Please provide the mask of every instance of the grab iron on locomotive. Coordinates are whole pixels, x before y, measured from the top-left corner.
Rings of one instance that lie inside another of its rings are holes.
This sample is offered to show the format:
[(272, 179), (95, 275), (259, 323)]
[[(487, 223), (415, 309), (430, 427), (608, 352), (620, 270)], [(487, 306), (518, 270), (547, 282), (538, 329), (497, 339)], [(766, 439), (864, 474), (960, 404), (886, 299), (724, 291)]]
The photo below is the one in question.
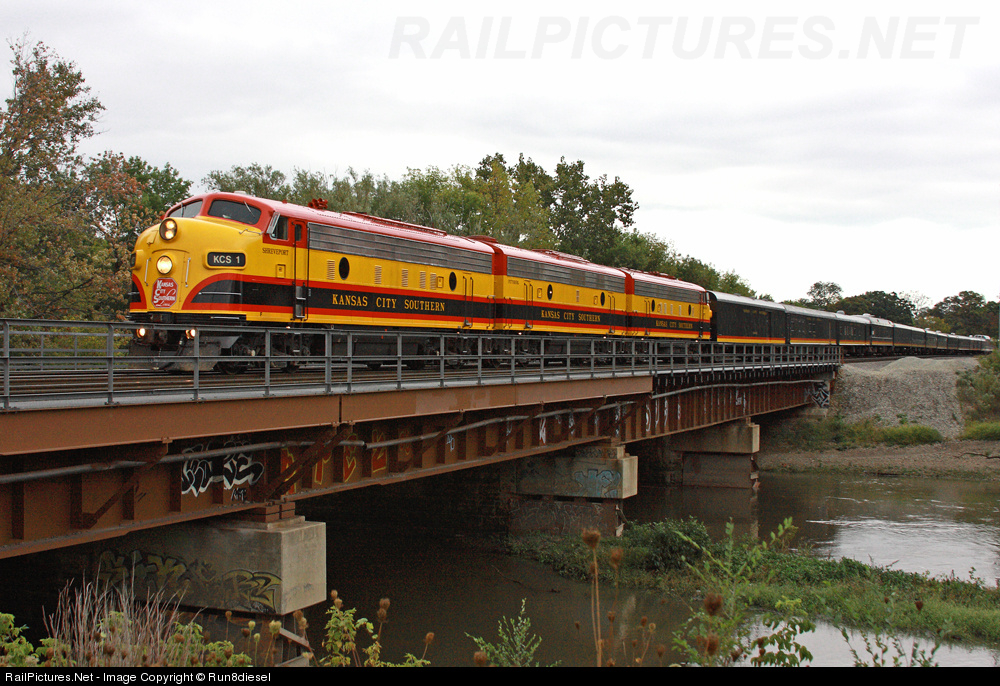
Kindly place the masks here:
[[(989, 348), (988, 340), (933, 332), (872, 317), (817, 311), (711, 291), (666, 275), (598, 265), (568, 254), (503, 245), (491, 238), (454, 236), (431, 228), (350, 212), (340, 213), (232, 193), (210, 193), (190, 198), (167, 210), (159, 224), (144, 231), (137, 240), (132, 270), (130, 318), (138, 323), (133, 352), (156, 359), (162, 369), (191, 367), (192, 341), (200, 328), (199, 354), (208, 359), (233, 356), (241, 360), (264, 353), (265, 338), (284, 355), (346, 354), (346, 337), (337, 337), (334, 351), (326, 350), (330, 336), (318, 335), (329, 330), (360, 333), (353, 352), (374, 361), (397, 356), (397, 331), (407, 332), (405, 353), (409, 365), (418, 367), (426, 357), (440, 354), (441, 333), (473, 333), (485, 337), (489, 354), (506, 354), (513, 343), (529, 351), (544, 339), (586, 341), (586, 349), (613, 350), (614, 341), (624, 338), (671, 338), (738, 344), (839, 345), (859, 354), (875, 352), (977, 351)], [(213, 335), (212, 326), (246, 325), (248, 334), (230, 328)], [(263, 336), (261, 327), (282, 328), (288, 335)], [(219, 364), (224, 371), (241, 371), (247, 364)]]

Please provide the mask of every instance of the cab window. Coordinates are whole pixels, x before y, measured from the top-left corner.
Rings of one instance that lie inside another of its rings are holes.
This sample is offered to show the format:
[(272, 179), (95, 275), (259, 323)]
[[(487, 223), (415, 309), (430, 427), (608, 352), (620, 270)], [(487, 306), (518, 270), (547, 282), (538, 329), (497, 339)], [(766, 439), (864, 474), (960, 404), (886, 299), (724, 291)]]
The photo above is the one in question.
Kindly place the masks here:
[(171, 217), (192, 217), (197, 216), (203, 204), (203, 200), (200, 199), (181, 206), (175, 209), (167, 215)]
[(217, 217), (250, 225), (254, 225), (259, 221), (261, 214), (261, 210), (245, 202), (239, 202), (228, 200), (218, 199), (213, 201), (207, 213), (208, 216)]
[(272, 240), (288, 240), (288, 222), (287, 217), (281, 216), (277, 216), (268, 232)]

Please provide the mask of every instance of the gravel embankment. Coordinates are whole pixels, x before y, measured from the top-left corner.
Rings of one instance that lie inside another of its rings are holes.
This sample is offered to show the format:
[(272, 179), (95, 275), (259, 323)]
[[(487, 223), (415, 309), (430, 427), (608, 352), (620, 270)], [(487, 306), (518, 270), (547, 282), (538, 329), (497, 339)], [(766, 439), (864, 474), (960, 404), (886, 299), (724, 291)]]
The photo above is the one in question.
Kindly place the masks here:
[(961, 358), (932, 360), (907, 357), (884, 365), (876, 362), (844, 365), (838, 375), (834, 394), (831, 400), (831, 410), (853, 423), (873, 416), (879, 417), (884, 425), (895, 425), (902, 419), (909, 423), (920, 424), (937, 429), (946, 439), (958, 437), (964, 427), (961, 410), (956, 394), (956, 382), (960, 373), (977, 366), (976, 358)]
[[(840, 371), (831, 401), (831, 412), (838, 413), (851, 423), (875, 416), (880, 417), (884, 425), (896, 425), (903, 416), (907, 422), (934, 427), (947, 439), (955, 439), (963, 429), (962, 413), (956, 394), (956, 382), (960, 373), (977, 365), (976, 358), (928, 360), (909, 357), (888, 363), (876, 362), (845, 365)], [(945, 478), (970, 478), (1000, 481), (1000, 442), (947, 440), (938, 444), (904, 447), (885, 446), (822, 452), (760, 452), (757, 463), (764, 471), (835, 471), (906, 475)]]

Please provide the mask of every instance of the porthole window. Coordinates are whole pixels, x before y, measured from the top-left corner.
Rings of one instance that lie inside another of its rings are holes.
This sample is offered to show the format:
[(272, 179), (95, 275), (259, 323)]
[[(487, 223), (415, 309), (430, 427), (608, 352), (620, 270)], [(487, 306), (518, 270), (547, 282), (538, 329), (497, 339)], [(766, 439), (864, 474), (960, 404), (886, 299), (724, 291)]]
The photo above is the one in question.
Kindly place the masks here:
[(552, 300), (553, 296), (553, 286), (550, 284), (547, 289), (547, 296), (549, 300)]
[(338, 271), (341, 280), (347, 280), (350, 270), (349, 260), (345, 257), (342, 257), (339, 262)]
[(656, 312), (656, 305), (655, 300), (651, 300), (650, 303), (650, 311), (652, 312)]
[(600, 296), (600, 302), (601, 306), (604, 306), (606, 301), (605, 295), (606, 294), (602, 292)]
[(451, 272), (449, 276), (449, 287), (451, 291), (455, 291), (457, 287), (457, 277), (455, 273)]

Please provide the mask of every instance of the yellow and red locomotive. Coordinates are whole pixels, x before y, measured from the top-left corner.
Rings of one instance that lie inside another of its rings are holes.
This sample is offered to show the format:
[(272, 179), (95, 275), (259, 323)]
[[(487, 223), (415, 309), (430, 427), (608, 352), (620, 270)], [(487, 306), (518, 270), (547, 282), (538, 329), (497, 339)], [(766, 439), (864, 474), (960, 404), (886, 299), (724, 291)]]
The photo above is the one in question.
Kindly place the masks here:
[[(443, 332), (525, 334), (522, 345), (529, 346), (544, 336), (616, 337), (634, 335), (708, 339), (711, 315), (705, 289), (661, 275), (615, 269), (553, 251), (535, 251), (501, 244), (490, 238), (453, 236), (435, 229), (354, 213), (339, 213), (232, 193), (212, 193), (191, 198), (169, 209), (158, 226), (147, 229), (137, 241), (133, 264), (130, 318), (145, 325), (137, 333), (136, 347), (141, 355), (183, 356), (197, 328), (231, 324), (289, 327), (300, 334), (295, 352), (305, 354), (318, 353), (307, 332), (329, 328), (370, 333), (403, 331), (428, 334), (428, 338), (408, 337), (407, 356), (437, 354), (434, 334)], [(202, 338), (200, 352), (208, 358), (221, 355), (253, 355), (261, 343), (252, 336), (229, 335)], [(370, 339), (365, 355), (395, 354), (394, 342), (379, 346)], [(183, 325), (166, 329), (156, 324)]]

